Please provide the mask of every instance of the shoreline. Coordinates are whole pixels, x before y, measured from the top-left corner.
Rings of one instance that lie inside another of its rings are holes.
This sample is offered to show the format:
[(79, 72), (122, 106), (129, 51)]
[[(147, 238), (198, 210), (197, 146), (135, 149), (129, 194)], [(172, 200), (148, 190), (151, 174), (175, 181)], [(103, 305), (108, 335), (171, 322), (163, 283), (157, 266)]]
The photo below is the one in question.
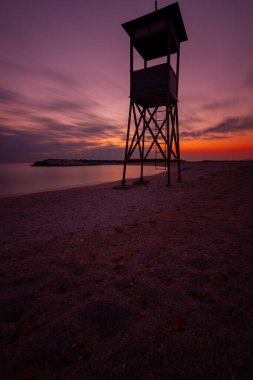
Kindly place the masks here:
[[(118, 181), (122, 179), (123, 168), (122, 165), (111, 165), (81, 166), (39, 167), (41, 168), (33, 167), (29, 163), (25, 164), (3, 164), (0, 169), (0, 179), (1, 185), (0, 194), (0, 198), (3, 198), (13, 196), (18, 196), (46, 191), (52, 191), (78, 187), (88, 186), (103, 183)], [(140, 165), (129, 165), (127, 169), (127, 178), (137, 178), (140, 174)], [(147, 165), (144, 170), (145, 177), (160, 172), (152, 165)]]
[(167, 188), (165, 172), (152, 176), (148, 185), (135, 187), (125, 191), (114, 190), (111, 183), (0, 199), (1, 218), (0, 325), (1, 373), (7, 379), (23, 378), (46, 379), (86, 379), (90, 380), (135, 379), (157, 380), (166, 378), (211, 380), (215, 378), (245, 380), (253, 376), (252, 354), (252, 309), (253, 291), (252, 287), (253, 185), (253, 162), (216, 162), (184, 163), (182, 172), (183, 183), (176, 183), (176, 173), (172, 172), (172, 186)]
[[(87, 166), (110, 165), (124, 165), (124, 160), (99, 160), (77, 159), (44, 159), (46, 160), (38, 161), (34, 162), (31, 166), (44, 167), (50, 167), (81, 166)], [(165, 160), (150, 159), (146, 159), (145, 161), (145, 165), (153, 165), (157, 162), (161, 162), (162, 164)], [(139, 159), (132, 159), (127, 162), (128, 165), (141, 165), (141, 160)], [(171, 162), (175, 162), (175, 160), (171, 160)], [(181, 162), (186, 162), (183, 160), (181, 160)]]
[[(14, 193), (0, 195), (0, 199), (22, 197), (27, 195), (31, 195), (50, 192), (69, 190), (72, 189), (80, 189), (84, 187), (98, 186), (104, 184), (112, 184), (112, 186), (117, 185), (121, 183), (121, 177), (118, 181), (112, 180), (108, 182), (103, 181), (99, 183), (88, 183), (85, 185), (80, 184), (80, 185), (70, 185), (63, 186), (59, 188), (49, 188), (45, 190), (38, 190), (19, 193), (13, 194)], [(189, 161), (181, 160), (182, 174), (183, 175), (184, 168), (188, 165), (214, 164), (218, 164), (235, 163), (239, 164), (242, 163), (249, 163), (253, 162), (253, 160), (211, 160), (193, 161)], [(149, 174), (145, 175), (145, 166), (149, 167), (155, 163), (153, 162), (145, 163), (144, 170), (144, 178), (147, 179), (156, 175), (160, 175), (167, 171), (163, 169), (157, 169), (157, 172), (153, 174)], [(71, 167), (75, 167), (79, 165), (53, 166), (54, 165), (44, 166), (38, 166), (38, 167), (53, 168), (60, 167), (58, 168)], [(175, 176), (175, 172), (177, 164), (177, 161), (172, 161), (171, 164), (172, 176)], [(127, 183), (133, 183), (138, 177), (126, 178)], [(90, 165), (81, 165), (84, 166), (111, 166), (112, 164), (106, 164)], [(132, 162), (129, 166), (138, 166), (139, 163)], [(34, 165), (30, 163), (25, 164), (32, 166)], [(172, 182), (176, 179), (172, 178)], [(121, 164), (116, 164), (117, 167)]]

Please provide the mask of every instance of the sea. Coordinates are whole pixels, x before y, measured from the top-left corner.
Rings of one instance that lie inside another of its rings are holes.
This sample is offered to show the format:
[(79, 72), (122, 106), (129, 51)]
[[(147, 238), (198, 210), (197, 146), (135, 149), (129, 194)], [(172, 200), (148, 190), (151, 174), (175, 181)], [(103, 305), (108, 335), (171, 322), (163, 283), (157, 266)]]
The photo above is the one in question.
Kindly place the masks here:
[[(31, 163), (0, 163), (0, 198), (6, 197), (22, 195), (41, 192), (59, 190), (93, 185), (118, 181), (122, 180), (123, 166), (121, 165), (108, 165), (86, 166), (39, 167), (35, 166), (31, 166)], [(138, 178), (140, 175), (140, 165), (127, 165), (126, 179)], [(148, 176), (157, 174), (157, 169), (153, 166), (144, 166), (144, 176)]]

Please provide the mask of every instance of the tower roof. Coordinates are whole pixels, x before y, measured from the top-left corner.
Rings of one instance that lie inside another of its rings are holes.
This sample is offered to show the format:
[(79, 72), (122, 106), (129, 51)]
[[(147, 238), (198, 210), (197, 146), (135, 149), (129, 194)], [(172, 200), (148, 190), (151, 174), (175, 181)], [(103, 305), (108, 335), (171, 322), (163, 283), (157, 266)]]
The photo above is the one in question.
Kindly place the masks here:
[[(178, 48), (177, 44), (187, 40), (187, 36), (179, 6), (177, 2), (153, 12), (127, 22), (122, 24), (122, 26), (132, 40), (135, 48), (144, 59), (148, 60), (158, 58), (167, 55), (168, 51), (172, 53), (176, 52)], [(168, 49), (168, 43), (170, 34), (172, 36), (171, 41), (171, 45)]]

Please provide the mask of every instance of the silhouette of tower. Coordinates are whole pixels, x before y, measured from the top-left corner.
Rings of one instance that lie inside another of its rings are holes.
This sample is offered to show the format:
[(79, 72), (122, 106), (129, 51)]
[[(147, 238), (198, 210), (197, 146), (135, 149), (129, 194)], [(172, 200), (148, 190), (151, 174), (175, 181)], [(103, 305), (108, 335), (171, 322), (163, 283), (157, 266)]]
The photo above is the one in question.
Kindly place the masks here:
[[(181, 181), (180, 158), (179, 132), (178, 109), (178, 93), (180, 50), (180, 43), (187, 40), (187, 36), (178, 3), (174, 3), (165, 7), (155, 11), (121, 25), (130, 37), (130, 102), (123, 174), (122, 185), (125, 186), (126, 168), (128, 162), (136, 151), (141, 161), (141, 168), (140, 181), (143, 182), (143, 166), (145, 161), (155, 149), (155, 160), (164, 163), (167, 170), (167, 185), (170, 185), (170, 162), (172, 157), (178, 164), (178, 181)], [(134, 48), (143, 60), (143, 69), (134, 70)], [(157, 65), (152, 65), (155, 59), (159, 61)], [(174, 70), (171, 64), (173, 58)]]

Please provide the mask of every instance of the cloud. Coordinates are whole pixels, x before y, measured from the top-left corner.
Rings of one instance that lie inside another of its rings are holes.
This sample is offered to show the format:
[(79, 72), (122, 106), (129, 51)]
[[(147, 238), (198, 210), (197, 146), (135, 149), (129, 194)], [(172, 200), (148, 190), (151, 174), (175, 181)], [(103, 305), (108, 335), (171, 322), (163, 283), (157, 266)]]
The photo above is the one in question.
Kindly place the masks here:
[(31, 162), (43, 158), (53, 157), (58, 156), (56, 157), (70, 158), (74, 156), (78, 159), (84, 155), (86, 149), (89, 149), (97, 147), (97, 143), (93, 142), (78, 140), (73, 141), (69, 140), (65, 141), (54, 135), (54, 133), (48, 134), (35, 130), (28, 131), (20, 130), (10, 130), (8, 127), (0, 126), (0, 161), (6, 162), (21, 161)]
[(229, 107), (233, 106), (238, 103), (238, 99), (234, 98), (228, 98), (230, 99), (225, 99), (221, 101), (219, 101), (208, 103), (203, 105), (203, 109), (206, 110), (214, 111), (216, 110), (229, 108)]
[[(0, 117), (12, 121), (19, 117), (24, 119), (25, 117), (29, 121), (41, 121), (43, 122), (47, 120), (47, 116), (40, 117), (40, 114), (47, 115), (52, 115), (52, 113), (60, 113), (62, 117), (70, 115), (77, 119), (85, 118), (90, 120), (98, 118), (95, 114), (95, 109), (100, 106), (100, 104), (88, 98), (81, 101), (73, 99), (73, 100), (66, 99), (65, 96), (45, 100), (35, 99), (18, 92), (5, 88), (0, 88), (0, 103), (2, 103), (2, 107)], [(94, 109), (94, 113), (90, 111)]]
[(95, 135), (99, 137), (116, 136), (123, 135), (123, 134), (117, 125), (103, 124), (89, 123), (83, 125), (83, 132), (88, 135), (93, 136)]
[(106, 159), (113, 160), (118, 159), (123, 160), (124, 158), (124, 148), (119, 147), (113, 144), (108, 144), (105, 146), (103, 146), (103, 149), (97, 147), (89, 149), (90, 150), (86, 152), (86, 158), (91, 159)]
[(29, 123), (33, 122), (37, 123), (40, 122), (44, 124), (50, 123), (52, 116), (56, 118), (56, 113), (58, 114), (57, 118), (69, 120), (67, 119), (75, 120), (76, 124), (84, 120), (90, 123), (104, 124), (104, 118), (99, 117), (96, 113), (96, 109), (102, 108), (100, 103), (89, 98), (85, 98), (77, 101), (73, 95), (69, 99), (64, 95), (50, 99), (35, 99), (33, 98), (7, 88), (0, 88), (0, 102), (2, 105), (0, 114), (0, 118), (11, 125), (18, 120), (25, 120)]
[[(100, 102), (91, 98), (81, 93), (77, 90), (62, 91), (58, 91), (58, 96), (52, 96), (52, 94), (49, 90), (48, 97), (43, 91), (43, 95), (35, 98), (31, 95), (15, 91), (11, 88), (4, 88), (0, 87), (0, 102), (6, 107), (13, 107), (11, 112), (23, 112), (26, 110), (48, 113), (57, 112), (65, 113), (72, 112), (82, 112), (87, 116), (91, 115), (93, 117), (96, 110), (102, 107)], [(7, 110), (2, 107), (1, 114), (2, 114)]]
[(180, 133), (180, 136), (186, 140), (188, 139), (192, 140), (192, 139), (201, 137), (202, 133), (201, 131), (184, 131)]
[[(74, 88), (75, 82), (69, 77), (52, 70), (44, 70), (44, 76), (59, 84), (60, 91), (49, 93), (49, 97), (45, 97), (45, 93), (41, 92), (41, 98), (34, 98), (24, 93), (15, 91), (11, 88), (0, 88), (0, 101), (2, 105), (0, 116), (0, 161), (6, 162), (11, 161), (34, 161), (48, 157), (77, 158), (85, 158), (87, 151), (92, 159), (92, 151), (98, 159), (105, 157), (103, 152), (122, 151), (115, 144), (125, 140), (125, 132), (121, 130), (120, 122), (112, 117), (103, 115), (103, 104), (84, 95), (79, 90)], [(73, 90), (63, 92), (61, 86), (72, 86)], [(15, 66), (11, 70), (17, 70), (20, 68)]]
[(183, 131), (180, 136), (186, 140), (198, 139), (197, 138), (214, 140), (215, 139), (222, 139), (231, 137), (232, 135), (242, 133), (248, 131), (253, 131), (253, 116), (245, 116), (247, 117), (235, 118), (228, 118), (214, 126), (201, 130)]
[(45, 68), (40, 71), (40, 75), (41, 74), (47, 78), (57, 83), (58, 85), (63, 86), (68, 88), (71, 87), (77, 87), (79, 86), (79, 82), (72, 76), (64, 72), (50, 68)]
[(62, 123), (53, 118), (34, 115), (31, 115), (29, 126), (24, 125), (11, 127), (4, 124), (0, 125), (0, 161), (24, 161), (28, 162), (50, 157), (69, 158), (85, 158), (89, 151), (89, 157), (93, 159), (91, 151), (97, 156), (93, 158), (104, 158), (104, 148), (109, 152), (107, 148), (116, 149), (113, 138), (116, 136), (123, 141), (125, 136), (117, 125), (107, 124), (98, 124), (95, 117), (93, 123), (85, 122), (83, 124), (67, 123)]
[(80, 121), (69, 123), (61, 123), (57, 118), (53, 118), (43, 116), (35, 115), (30, 115), (30, 121), (34, 126), (34, 130), (40, 130), (41, 132), (48, 133), (49, 136), (55, 135), (65, 137), (88, 138), (86, 139), (96, 138), (115, 137), (126, 136), (116, 122), (115, 124), (109, 123), (105, 123), (105, 120), (100, 118), (95, 115), (87, 121)]
[[(0, 59), (0, 68), (1, 66), (4, 70), (5, 71), (15, 73), (19, 73), (23, 75), (29, 74), (30, 75), (34, 73), (35, 73), (35, 69), (33, 69), (29, 68), (24, 65), (20, 64), (10, 60)], [(37, 70), (36, 71), (37, 73)]]
[(244, 131), (253, 131), (253, 116), (247, 116), (249, 117), (239, 118), (229, 118), (215, 126), (210, 128), (207, 128), (205, 131), (207, 134), (211, 132), (212, 133), (229, 133), (234, 132), (238, 133)]
[(8, 60), (0, 59), (0, 66), (6, 71), (11, 74), (18, 74), (24, 76), (28, 76), (33, 78), (37, 81), (43, 80), (47, 79), (62, 87), (73, 88), (79, 87), (79, 82), (74, 76), (67, 73), (61, 70), (43, 66), (34, 66), (26, 65), (18, 63)]
[(0, 88), (0, 102), (6, 104), (15, 103), (20, 102), (20, 101), (22, 98), (19, 93), (13, 91), (5, 88)]
[(60, 112), (81, 110), (84, 107), (78, 102), (69, 101), (62, 99), (57, 99), (47, 103), (43, 105), (42, 104), (42, 108), (45, 108), (45, 110), (52, 111)]
[(91, 141), (91, 139), (108, 138), (116, 137), (120, 139), (123, 135), (121, 129), (116, 120), (106, 118), (98, 115), (94, 109), (94, 105), (99, 104), (91, 99), (84, 99), (84, 102), (72, 100), (68, 100), (60, 97), (49, 100), (45, 102), (32, 99), (21, 94), (8, 89), (0, 88), (0, 99), (5, 106), (0, 116), (3, 125), (8, 126), (9, 130), (20, 131), (29, 131), (33, 130), (55, 138), (65, 138), (70, 137), (78, 139), (87, 139)]

